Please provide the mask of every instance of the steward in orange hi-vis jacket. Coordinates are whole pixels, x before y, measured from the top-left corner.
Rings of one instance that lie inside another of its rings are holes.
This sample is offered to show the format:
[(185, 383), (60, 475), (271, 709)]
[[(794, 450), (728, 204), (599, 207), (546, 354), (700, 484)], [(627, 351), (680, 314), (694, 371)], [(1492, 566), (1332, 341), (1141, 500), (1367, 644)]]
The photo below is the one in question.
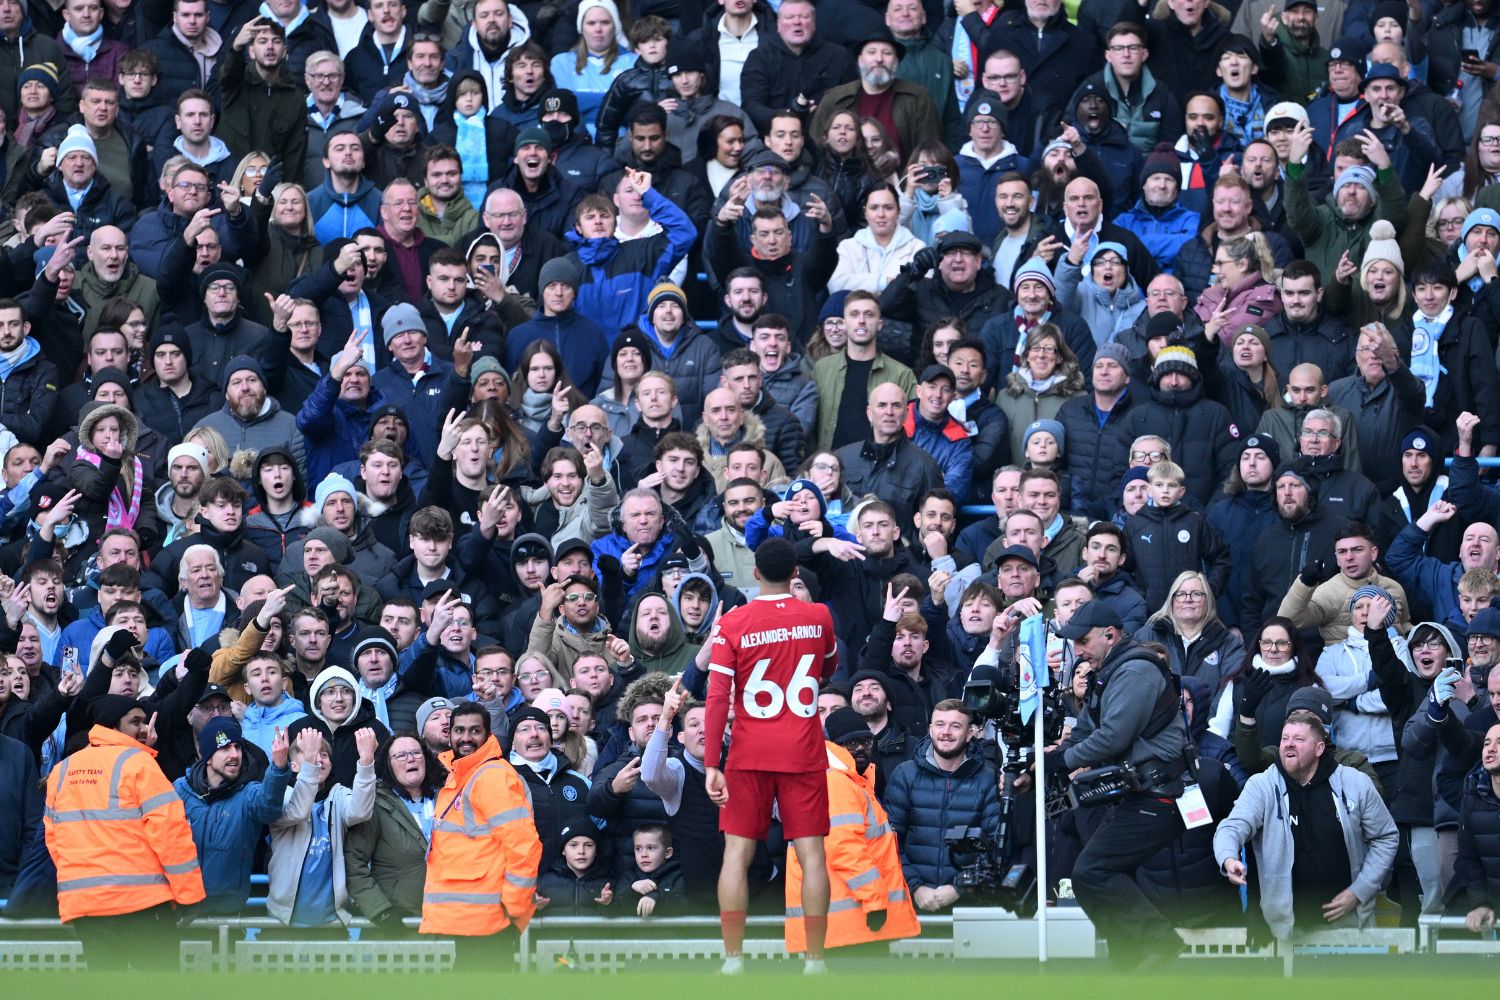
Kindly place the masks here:
[[(875, 798), (873, 764), (861, 773), (849, 751), (831, 741), (826, 743), (829, 767), (826, 772), (830, 811), (830, 831), (824, 842), (831, 890), (826, 947), (833, 948), (920, 935), (921, 931), (905, 882), (895, 833), (891, 830), (885, 810)], [(805, 951), (805, 936), (800, 899), (802, 871), (793, 851), (787, 856), (785, 943), (789, 954)], [(859, 728), (869, 735), (861, 718)]]
[(155, 751), (117, 730), (95, 725), (88, 734), (88, 746), (61, 761), (48, 778), (44, 822), (46, 843), (58, 871), (58, 912), (64, 923), (80, 918), (128, 914), (171, 902), (184, 906), (203, 901), (205, 894), (197, 853), (183, 803), (155, 760)]
[(542, 852), (525, 783), (507, 761), (492, 733), (474, 751), (459, 757), (457, 740), (448, 778), (437, 794), (423, 900), (421, 933), (472, 937), (494, 935), (511, 926), (524, 931), (535, 911), (535, 890)]

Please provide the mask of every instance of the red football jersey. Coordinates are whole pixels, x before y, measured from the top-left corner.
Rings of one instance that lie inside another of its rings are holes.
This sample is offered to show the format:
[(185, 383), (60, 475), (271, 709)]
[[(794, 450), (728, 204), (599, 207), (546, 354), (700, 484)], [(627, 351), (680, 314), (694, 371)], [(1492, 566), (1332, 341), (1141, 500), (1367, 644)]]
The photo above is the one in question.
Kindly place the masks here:
[(735, 768), (785, 772), (825, 771), (827, 756), (816, 703), (820, 686), (837, 668), (837, 651), (832, 617), (826, 605), (804, 603), (790, 596), (759, 597), (721, 617), (714, 630), (707, 703), (706, 766), (720, 767), (723, 735), (732, 696), (734, 709), (733, 756)]

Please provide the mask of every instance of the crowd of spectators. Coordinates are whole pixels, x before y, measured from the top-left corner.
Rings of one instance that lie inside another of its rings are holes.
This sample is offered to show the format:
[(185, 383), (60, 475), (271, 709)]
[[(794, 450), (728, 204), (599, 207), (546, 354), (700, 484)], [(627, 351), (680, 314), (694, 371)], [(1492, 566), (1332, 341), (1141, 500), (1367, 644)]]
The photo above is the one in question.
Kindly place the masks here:
[[(1370, 922), (1382, 897), (1407, 921), (1451, 908), (1485, 930), (1500, 907), (1500, 576), (1500, 498), (1484, 460), (1500, 457), (1500, 9), (1495, 0), (1006, 0), (519, 0), (169, 0), (0, 0), (0, 894), (12, 915), (60, 914), (105, 949), (178, 908), (209, 916), (241, 913), (261, 871), (271, 916), (299, 929), (366, 918), (393, 935), (414, 915), (433, 933), (490, 934), (540, 913), (651, 915), (710, 909), (724, 843), (703, 785), (705, 648), (719, 616), (756, 598), (755, 548), (775, 536), (797, 547), (796, 597), (831, 609), (842, 662), (818, 707), (857, 712), (915, 907), (940, 912), (963, 898), (943, 835), (956, 824), (996, 833), (1007, 786), (1035, 809), (1041, 775), (1002, 776), (992, 731), (959, 700), (976, 666), (1015, 669), (1021, 618), (1067, 624), (1092, 602), (1075, 641), (1052, 637), (1045, 670), (1071, 707), (1065, 758), (1109, 728), (1089, 712), (1124, 650), (1164, 663), (1180, 696), (1212, 823), (1138, 866), (1139, 890), (1184, 921), (1242, 920), (1277, 934)], [(1055, 819), (1053, 874), (1064, 879), (1098, 822), (1087, 807)], [(470, 909), (478, 808), (507, 876), (479, 886), (500, 914)], [(785, 848), (772, 838), (753, 867), (756, 906), (780, 913)], [(141, 848), (112, 847), (118, 822), (146, 824)]]

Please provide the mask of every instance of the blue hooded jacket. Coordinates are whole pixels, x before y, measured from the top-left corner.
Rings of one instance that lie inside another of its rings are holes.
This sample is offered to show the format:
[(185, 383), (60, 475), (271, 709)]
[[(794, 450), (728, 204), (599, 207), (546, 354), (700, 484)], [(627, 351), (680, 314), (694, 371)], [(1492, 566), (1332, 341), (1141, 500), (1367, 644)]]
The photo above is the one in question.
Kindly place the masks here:
[(361, 407), (340, 397), (340, 384), (329, 375), (324, 375), (319, 380), (296, 416), (297, 426), (304, 438), (308, 482), (319, 483), (340, 463), (358, 458), (360, 447), (369, 439), (373, 416), (386, 402), (383, 394), (372, 385), (365, 405)]
[(617, 332), (634, 322), (644, 313), (651, 288), (666, 278), (692, 247), (698, 235), (697, 229), (682, 210), (653, 187), (645, 192), (642, 199), (650, 218), (661, 226), (663, 231), (652, 236), (622, 242), (612, 237), (585, 239), (574, 230), (565, 234), (574, 249), (568, 256), (578, 264), (581, 279), (574, 309), (590, 319), (603, 330)]
[(196, 911), (203, 915), (233, 915), (241, 911), (249, 897), (251, 872), (257, 845), (262, 838), (262, 827), (281, 817), (290, 774), (289, 767), (270, 767), (259, 782), (239, 779), (211, 790), (207, 785), (206, 761), (200, 760), (189, 773), (174, 781), (174, 788), (183, 802), (199, 858), (206, 897)]

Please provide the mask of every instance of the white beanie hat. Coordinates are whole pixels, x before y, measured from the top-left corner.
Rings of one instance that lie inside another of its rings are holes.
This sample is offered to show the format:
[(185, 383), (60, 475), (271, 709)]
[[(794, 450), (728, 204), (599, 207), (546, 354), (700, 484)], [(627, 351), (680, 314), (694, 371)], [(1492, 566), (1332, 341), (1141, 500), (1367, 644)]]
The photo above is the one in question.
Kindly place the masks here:
[(196, 462), (207, 476), (209, 469), (209, 457), (207, 451), (200, 445), (188, 441), (177, 445), (170, 449), (168, 455), (168, 469), (180, 458), (188, 458)]
[(97, 165), (98, 159), (97, 149), (85, 126), (81, 123), (70, 126), (64, 139), (58, 147), (57, 159), (60, 163), (66, 156), (73, 152), (82, 152), (87, 154)]
[(1404, 262), (1394, 226), (1389, 221), (1382, 219), (1377, 221), (1371, 226), (1369, 243), (1362, 259), (1359, 272), (1362, 279), (1370, 265), (1376, 261), (1386, 261), (1392, 264), (1404, 278)]

